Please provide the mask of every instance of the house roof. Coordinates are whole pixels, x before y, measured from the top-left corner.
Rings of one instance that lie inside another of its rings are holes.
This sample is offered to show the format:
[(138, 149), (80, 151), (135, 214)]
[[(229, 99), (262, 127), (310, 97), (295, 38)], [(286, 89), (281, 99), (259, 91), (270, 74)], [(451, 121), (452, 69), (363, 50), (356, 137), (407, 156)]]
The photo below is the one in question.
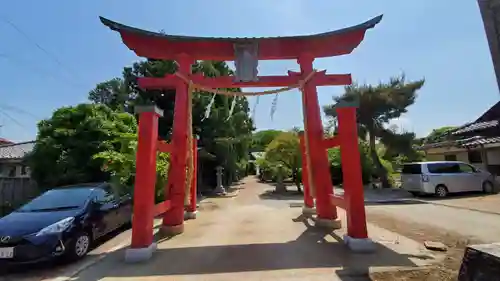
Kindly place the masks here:
[(8, 140), (4, 138), (0, 138), (0, 145), (9, 144), (13, 144), (13, 142)]
[(500, 137), (489, 137), (476, 136), (468, 138), (457, 140), (451, 140), (442, 142), (427, 144), (421, 147), (422, 150), (433, 149), (431, 148), (453, 147), (469, 148), (476, 147), (482, 145), (495, 143), (499, 143), (500, 141)]
[(456, 147), (469, 148), (487, 144), (498, 143), (500, 142), (500, 102), (498, 102), (491, 107), (473, 122), (467, 123), (457, 128), (448, 131), (449, 140), (445, 141), (427, 144), (419, 148), (425, 150), (433, 148), (450, 147)]
[(0, 145), (0, 159), (19, 159), (23, 158), (26, 154), (31, 152), (33, 150), (35, 143), (35, 141), (28, 141), (30, 142), (25, 142), (12, 144)]
[(496, 120), (500, 119), (500, 102), (498, 102), (490, 108), (474, 122), (483, 122), (487, 121)]
[(466, 134), (470, 135), (474, 133), (480, 134), (483, 133), (488, 135), (491, 137), (500, 136), (500, 131), (498, 130), (500, 122), (500, 102), (498, 102), (491, 107), (478, 118), (474, 122), (470, 122), (461, 126), (450, 132), (453, 135), (462, 135)]
[(465, 133), (487, 129), (491, 128), (496, 127), (500, 124), (499, 120), (490, 120), (492, 121), (475, 122), (466, 124), (460, 127), (452, 132), (452, 135), (457, 135)]

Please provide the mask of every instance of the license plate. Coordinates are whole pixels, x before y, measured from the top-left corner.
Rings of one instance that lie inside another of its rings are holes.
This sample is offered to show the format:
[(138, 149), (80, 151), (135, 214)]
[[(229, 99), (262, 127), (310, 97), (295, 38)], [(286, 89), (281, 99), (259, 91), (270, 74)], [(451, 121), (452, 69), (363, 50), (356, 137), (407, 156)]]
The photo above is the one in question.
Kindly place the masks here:
[(14, 248), (12, 247), (10, 248), (0, 248), (0, 259), (9, 259), (13, 258), (14, 254)]

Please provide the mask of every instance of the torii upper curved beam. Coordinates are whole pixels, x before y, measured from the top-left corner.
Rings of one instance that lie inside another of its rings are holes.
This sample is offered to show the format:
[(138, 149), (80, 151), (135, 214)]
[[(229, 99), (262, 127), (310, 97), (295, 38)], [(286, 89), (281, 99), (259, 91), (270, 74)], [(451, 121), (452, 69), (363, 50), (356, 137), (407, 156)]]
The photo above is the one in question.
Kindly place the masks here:
[(262, 60), (283, 59), (295, 59), (306, 53), (318, 58), (343, 55), (351, 53), (362, 41), (367, 30), (376, 26), (384, 16), (380, 15), (361, 24), (329, 32), (317, 34), (300, 36), (270, 37), (239, 38), (229, 37), (225, 38), (217, 37), (204, 37), (173, 35), (143, 30), (125, 25), (100, 17), (101, 22), (112, 30), (119, 32), (125, 45), (135, 52), (138, 56), (155, 59), (174, 59), (182, 54), (186, 54), (197, 60), (209, 60), (230, 61), (234, 60), (234, 43), (258, 42), (258, 59)]

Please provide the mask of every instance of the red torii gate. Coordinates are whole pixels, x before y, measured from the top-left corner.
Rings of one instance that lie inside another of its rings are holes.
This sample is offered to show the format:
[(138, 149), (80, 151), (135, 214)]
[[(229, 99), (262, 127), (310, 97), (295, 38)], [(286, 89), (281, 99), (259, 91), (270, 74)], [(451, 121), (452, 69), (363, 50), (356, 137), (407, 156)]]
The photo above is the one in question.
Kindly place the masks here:
[[(346, 242), (351, 248), (364, 247), (370, 244), (367, 234), (356, 121), (356, 108), (352, 105), (338, 105), (339, 134), (333, 139), (324, 139), (320, 110), (316, 86), (347, 85), (352, 83), (350, 74), (328, 74), (324, 71), (316, 72), (313, 68), (313, 59), (349, 54), (361, 43), (367, 30), (373, 27), (381, 21), (382, 15), (361, 24), (330, 32), (305, 36), (250, 38), (216, 38), (169, 35), (142, 30), (111, 21), (101, 17), (101, 22), (113, 30), (119, 32), (125, 45), (139, 56), (154, 59), (175, 60), (178, 65), (177, 73), (160, 78), (142, 77), (137, 80), (142, 89), (172, 89), (176, 91), (172, 140), (170, 144), (157, 141), (157, 123), (163, 112), (154, 106), (143, 106), (136, 109), (139, 114), (139, 142), (138, 146), (131, 248), (127, 250), (126, 259), (130, 261), (144, 260), (150, 257), (157, 246), (153, 240), (153, 217), (163, 212), (162, 232), (169, 235), (181, 234), (184, 229), (184, 203), (186, 191), (186, 171), (189, 146), (190, 92), (194, 84), (206, 88), (269, 87), (287, 87), (295, 85), (302, 90), (303, 111), (305, 132), (301, 137), (305, 193), (303, 213), (317, 212), (316, 225), (338, 229), (341, 225), (336, 210), (337, 206), (346, 209), (348, 230)], [(191, 74), (191, 65), (197, 60), (236, 61), (241, 64), (245, 62), (238, 57), (237, 49), (246, 49), (248, 55), (254, 55), (255, 75), (258, 60), (296, 59), (300, 66), (300, 72), (288, 72), (288, 76), (255, 76), (250, 79), (238, 77), (207, 77)], [(153, 203), (155, 179), (155, 159), (158, 149), (172, 153), (165, 201), (155, 207)], [(339, 145), (341, 149), (345, 194), (343, 198), (334, 196), (327, 157), (326, 149)], [(191, 206), (187, 212), (195, 212), (195, 194), (191, 194)], [(313, 196), (316, 200), (315, 210)]]

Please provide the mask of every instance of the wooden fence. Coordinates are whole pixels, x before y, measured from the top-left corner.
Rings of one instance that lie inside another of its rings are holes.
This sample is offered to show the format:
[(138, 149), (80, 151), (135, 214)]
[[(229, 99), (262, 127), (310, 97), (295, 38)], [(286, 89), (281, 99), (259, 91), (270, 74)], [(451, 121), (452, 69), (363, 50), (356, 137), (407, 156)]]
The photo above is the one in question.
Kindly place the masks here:
[(20, 206), (40, 194), (36, 184), (32, 179), (28, 178), (16, 178), (0, 177), (0, 217), (5, 215), (9, 213), (14, 209)]

